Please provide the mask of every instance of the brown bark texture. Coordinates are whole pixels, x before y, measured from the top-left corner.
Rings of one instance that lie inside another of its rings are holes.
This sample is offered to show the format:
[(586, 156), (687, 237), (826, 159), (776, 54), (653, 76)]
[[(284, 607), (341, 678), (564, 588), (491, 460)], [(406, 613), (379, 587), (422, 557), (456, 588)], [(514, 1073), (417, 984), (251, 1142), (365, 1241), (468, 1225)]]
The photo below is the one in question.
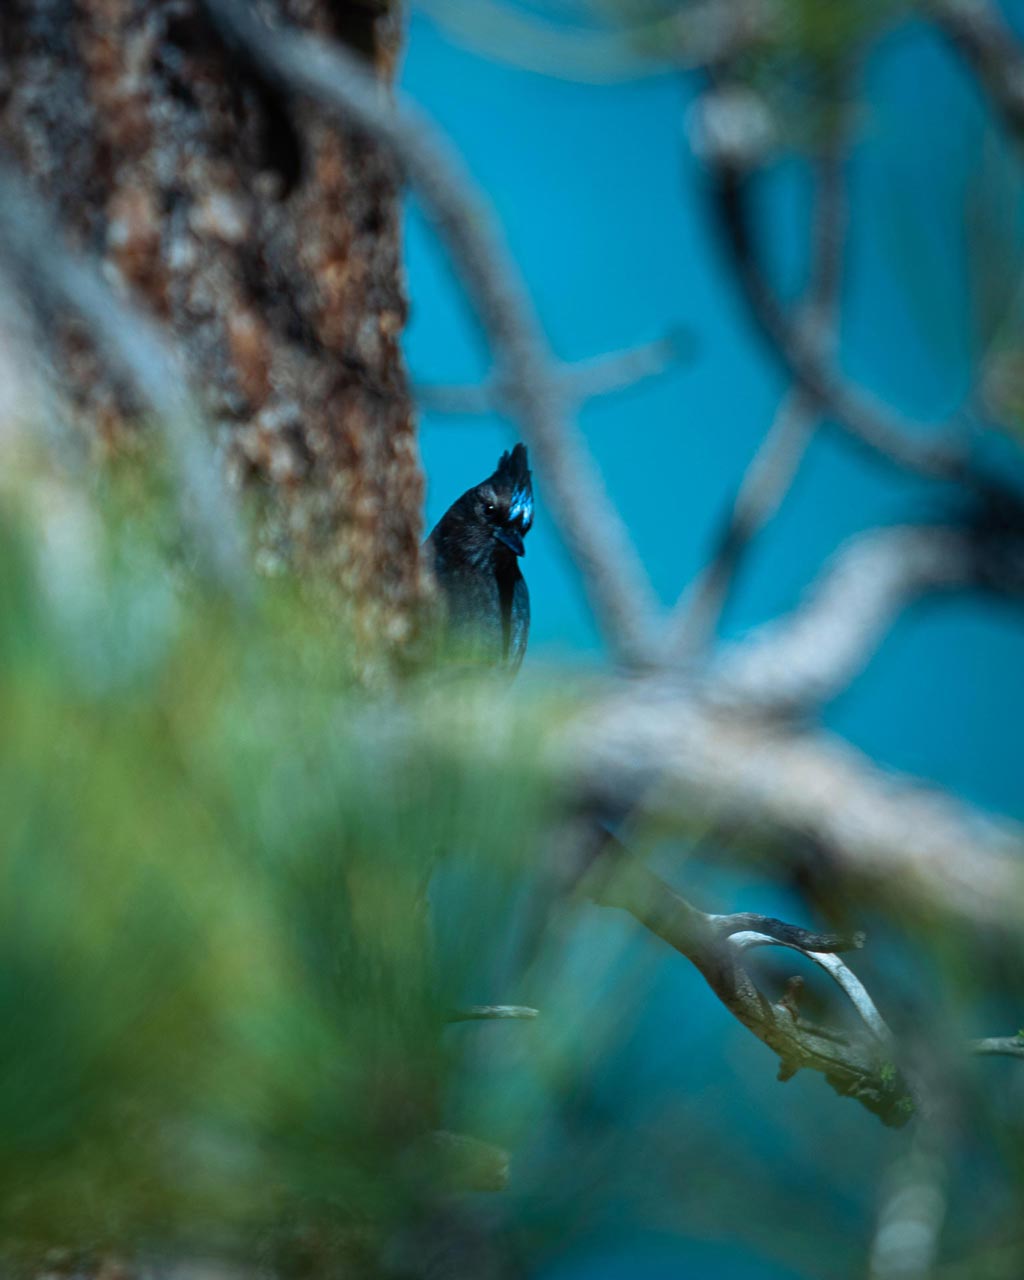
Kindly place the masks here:
[[(258, 495), (260, 561), (322, 572), (340, 587), (358, 640), (381, 656), (400, 652), (411, 634), (422, 589), (418, 558), (422, 480), (399, 338), (406, 312), (400, 263), (398, 192), (389, 165), (372, 143), (329, 124), (306, 102), (289, 100), (218, 39), (197, 0), (5, 0), (0, 9), (0, 139), (37, 191), (48, 200), (76, 245), (103, 257), (109, 277), (168, 327), (182, 349), (233, 481)], [(389, 77), (396, 57), (397, 20), (389, 5), (367, 0), (258, 0), (267, 15), (353, 46)], [(87, 336), (69, 331), (60, 341), (60, 365), (73, 401), (105, 447), (116, 451), (133, 437), (132, 407), (92, 352)]]

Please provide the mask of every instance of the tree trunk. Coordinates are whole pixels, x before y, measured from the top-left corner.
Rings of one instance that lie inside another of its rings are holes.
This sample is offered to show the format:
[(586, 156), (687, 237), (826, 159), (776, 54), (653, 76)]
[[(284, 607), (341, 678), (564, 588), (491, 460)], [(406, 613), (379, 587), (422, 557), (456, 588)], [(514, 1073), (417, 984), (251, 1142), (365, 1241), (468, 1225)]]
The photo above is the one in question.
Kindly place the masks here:
[[(287, 102), (214, 33), (197, 0), (5, 0), (0, 11), (0, 136), (79, 246), (103, 256), (111, 279), (166, 324), (182, 347), (234, 482), (257, 494), (259, 559), (263, 567), (294, 566), (337, 583), (358, 647), (366, 658), (392, 660), (408, 647), (422, 591), (418, 554), (422, 490), (411, 405), (398, 341), (406, 312), (400, 269), (398, 197), (390, 168), (372, 144), (326, 123), (305, 103)], [(348, 43), (390, 76), (397, 53), (397, 21), (386, 0), (265, 0), (267, 15)], [(106, 449), (117, 451), (132, 428), (132, 409), (81, 336), (63, 334), (59, 362), (73, 400)]]

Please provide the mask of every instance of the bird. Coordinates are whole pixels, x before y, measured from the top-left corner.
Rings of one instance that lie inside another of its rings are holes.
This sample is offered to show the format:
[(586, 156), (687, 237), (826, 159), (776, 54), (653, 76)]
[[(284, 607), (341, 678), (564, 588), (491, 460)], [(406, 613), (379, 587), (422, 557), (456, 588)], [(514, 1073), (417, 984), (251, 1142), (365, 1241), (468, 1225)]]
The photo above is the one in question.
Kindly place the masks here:
[(492, 475), (461, 495), (447, 510), (427, 538), (425, 546), (444, 604), (446, 646), (461, 661), (480, 667), (498, 669), (513, 677), (518, 671), (526, 651), (530, 621), (530, 600), (526, 582), (520, 570), (519, 560), (525, 553), (525, 538), (533, 523), (534, 507), (532, 484), (526, 447), (519, 442), (510, 452), (503, 453)]

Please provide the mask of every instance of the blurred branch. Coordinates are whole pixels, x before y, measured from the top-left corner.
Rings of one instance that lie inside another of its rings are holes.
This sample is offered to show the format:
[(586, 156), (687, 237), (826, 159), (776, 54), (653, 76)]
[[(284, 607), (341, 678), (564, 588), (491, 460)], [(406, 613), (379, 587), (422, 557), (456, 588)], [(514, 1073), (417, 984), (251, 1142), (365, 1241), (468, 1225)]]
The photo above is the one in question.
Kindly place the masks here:
[(693, 142), (710, 169), (714, 214), (735, 275), (758, 328), (772, 352), (805, 395), (814, 411), (833, 421), (870, 450), (896, 464), (935, 478), (967, 481), (973, 478), (966, 448), (956, 442), (934, 440), (934, 429), (907, 422), (874, 398), (844, 379), (818, 344), (809, 325), (787, 314), (765, 274), (756, 249), (750, 206), (749, 174), (771, 139), (771, 125), (765, 110), (751, 94), (724, 85), (705, 96), (696, 117)]
[(535, 1019), (538, 1015), (538, 1010), (534, 1007), (510, 1005), (476, 1005), (452, 1011), (446, 1019), (450, 1023), (484, 1020), (526, 1020)]
[(754, 538), (776, 514), (795, 477), (814, 432), (817, 416), (804, 392), (788, 391), (744, 476), (710, 562), (682, 594), (670, 622), (669, 651), (682, 663), (693, 660), (710, 645), (744, 559)]
[(956, 1154), (957, 1113), (959, 1109), (954, 1081), (957, 1072), (954, 1063), (943, 1061), (945, 1046), (931, 1037), (910, 1042), (903, 1050), (904, 1070), (912, 1081), (919, 1114), (904, 1151), (893, 1161), (882, 1186), (882, 1200), (870, 1255), (869, 1280), (928, 1280), (932, 1277), (949, 1204), (950, 1174)]
[(632, 47), (626, 33), (618, 29), (560, 25), (507, 4), (486, 0), (414, 0), (415, 7), (426, 13), (457, 38), (488, 57), (510, 65), (557, 78), (595, 84), (611, 83), (665, 73), (672, 65), (668, 57), (645, 57)]
[(769, 0), (701, 0), (645, 20), (624, 22), (612, 28), (556, 23), (496, 0), (416, 0), (416, 6), (489, 58), (549, 76), (588, 83), (606, 83), (661, 74), (675, 69), (701, 66), (739, 55), (771, 35), (780, 20), (779, 6)]
[[(904, 1123), (912, 1110), (905, 1089), (891, 1065), (887, 1036), (879, 1037), (877, 1027), (885, 1028), (866, 992), (849, 970), (834, 957), (810, 952), (796, 943), (748, 931), (724, 937), (713, 921), (674, 891), (669, 885), (630, 856), (617, 852), (595, 865), (587, 880), (588, 893), (601, 905), (623, 909), (692, 962), (731, 1014), (780, 1057), (780, 1078), (787, 1079), (803, 1068), (822, 1072), (835, 1091), (853, 1097), (891, 1126)], [(828, 971), (851, 997), (872, 1031), (869, 1037), (816, 1026), (800, 1019), (789, 1002), (772, 1002), (758, 990), (742, 962), (743, 951), (755, 945), (781, 945), (799, 951)]]
[(1019, 140), (1024, 140), (1024, 54), (1014, 32), (996, 5), (986, 0), (925, 0), (925, 11), (959, 51), (987, 93), (1010, 133)]
[(878, 767), (848, 744), (823, 732), (808, 732), (733, 710), (719, 710), (688, 681), (653, 676), (625, 683), (567, 723), (553, 743), (558, 765), (588, 812), (619, 813), (638, 810), (649, 820), (682, 831), (724, 829), (723, 855), (761, 862), (770, 848), (784, 865), (818, 864), (827, 857), (830, 876), (850, 902), (881, 899), (923, 919), (939, 915), (955, 923), (1019, 939), (1024, 897), (1024, 829), (1009, 821), (989, 817), (946, 794)]
[(1015, 1036), (1003, 1037), (991, 1037), (973, 1041), (971, 1048), (974, 1053), (980, 1055), (998, 1055), (1024, 1058), (1024, 1038), (1019, 1034)]
[(948, 1205), (949, 1162), (948, 1141), (935, 1132), (934, 1122), (930, 1119), (920, 1123), (905, 1155), (895, 1161), (886, 1179), (885, 1193), (871, 1249), (868, 1280), (927, 1280), (931, 1277)]
[[(798, 387), (787, 394), (742, 481), (731, 512), (710, 563), (678, 601), (671, 624), (670, 649), (686, 661), (706, 649), (716, 631), (737, 574), (752, 540), (777, 512), (794, 479), (812, 437), (818, 413), (804, 390)], [(846, 114), (841, 108), (816, 165), (817, 197), (813, 228), (810, 279), (797, 321), (825, 355), (837, 346), (838, 315), (847, 212), (843, 165), (847, 137)]]
[[(647, 343), (569, 364), (561, 364), (560, 371), (566, 402), (578, 404), (629, 389), (646, 380), (657, 377), (682, 360), (688, 347), (687, 335), (673, 332)], [(444, 385), (419, 384), (415, 388), (415, 396), (422, 408), (435, 413), (457, 415), (484, 415), (502, 410), (508, 394), (498, 378), (482, 384)]]
[(843, 690), (864, 666), (901, 611), (925, 593), (975, 587), (993, 590), (1011, 596), (1024, 595), (1024, 539), (1019, 536), (1000, 541), (954, 527), (903, 526), (872, 531), (855, 537), (841, 549), (794, 613), (761, 626), (742, 642), (725, 651), (712, 670), (709, 696), (719, 704), (791, 714), (807, 711)]
[(232, 495), (226, 486), (198, 408), (176, 359), (169, 353), (164, 335), (143, 313), (113, 293), (103, 279), (98, 266), (64, 247), (64, 238), (44, 204), (33, 196), (6, 164), (0, 163), (0, 253), (8, 263), (10, 277), (28, 308), (44, 310), (46, 332), (53, 332), (52, 316), (68, 308), (87, 325), (90, 338), (139, 396), (162, 434), (177, 477), (183, 523), (191, 532), (196, 551), (207, 570), (237, 597), (246, 594), (249, 581), (244, 540)]
[(581, 434), (570, 417), (558, 365), (544, 337), (524, 281), (503, 240), (493, 212), (464, 169), (460, 158), (429, 120), (408, 103), (395, 103), (355, 56), (312, 35), (278, 26), (266, 27), (241, 0), (204, 0), (205, 6), (229, 45), (242, 47), (248, 57), (288, 93), (308, 97), (336, 119), (365, 132), (386, 149), (417, 196), (447, 251), (493, 351), (509, 409), (534, 454), (549, 492), (548, 507), (579, 570), (601, 628), (617, 657), (630, 664), (646, 663), (653, 652), (653, 628), (657, 607), (649, 579)]

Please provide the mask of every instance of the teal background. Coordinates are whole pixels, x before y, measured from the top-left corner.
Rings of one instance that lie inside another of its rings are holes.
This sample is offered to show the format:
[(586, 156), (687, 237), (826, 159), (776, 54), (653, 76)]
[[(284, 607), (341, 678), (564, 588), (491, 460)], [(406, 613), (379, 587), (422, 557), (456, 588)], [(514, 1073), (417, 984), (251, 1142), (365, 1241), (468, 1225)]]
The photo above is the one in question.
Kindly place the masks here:
[[(681, 326), (693, 334), (693, 356), (659, 379), (585, 408), (582, 420), (589, 442), (666, 606), (702, 566), (740, 478), (771, 420), (786, 385), (752, 331), (716, 244), (699, 167), (684, 142), (693, 81), (666, 75), (609, 87), (562, 82), (494, 63), (461, 47), (424, 17), (413, 16), (403, 84), (450, 135), (494, 204), (558, 355), (573, 360), (641, 342)], [(881, 1171), (896, 1149), (893, 1137), (803, 1074), (781, 1089), (767, 1053), (733, 1024), (684, 964), (651, 960), (651, 944), (622, 922), (599, 919), (579, 944), (581, 954), (618, 946), (623, 966), (652, 965), (647, 998), (623, 1020), (615, 1048), (591, 1062), (558, 1131), (519, 1161), (512, 1196), (517, 1212), (562, 1198), (586, 1219), (573, 1240), (551, 1235), (546, 1274), (556, 1280), (714, 1275), (729, 1280), (860, 1274)], [(1019, 215), (1019, 193), (973, 88), (946, 47), (921, 27), (909, 26), (887, 37), (864, 72), (865, 110), (850, 167), (851, 213), (842, 313), (842, 364), (876, 393), (924, 421), (949, 415), (969, 392), (978, 337), (969, 279), (978, 268), (977, 212), (1012, 230)], [(905, 615), (860, 679), (827, 712), (827, 723), (880, 760), (999, 811), (1024, 818), (1020, 741), (1024, 707), (1020, 611), (989, 599), (962, 598), (926, 603)], [(816, 439), (783, 512), (759, 539), (724, 627), (732, 635), (794, 604), (829, 554), (860, 528), (953, 512), (950, 494), (861, 454), (831, 428)], [(443, 383), (483, 379), (488, 361), (441, 254), (413, 207), (408, 218), (407, 254), (412, 314), (406, 349), (414, 378)], [(537, 518), (525, 563), (535, 619), (524, 677), (547, 663), (594, 663), (601, 651), (574, 573), (553, 533), (540, 477)], [(800, 1223), (826, 1270), (792, 1271), (746, 1242), (700, 1190), (698, 1173), (721, 1156), (715, 1114), (743, 1147), (732, 1153), (740, 1202), (744, 1177), (778, 1176), (779, 1213), (799, 1204)], [(425, 415), (421, 426), (431, 524), (456, 495), (488, 473), (513, 431), (496, 420)], [(810, 189), (801, 161), (784, 160), (762, 184), (762, 224), (779, 287), (792, 296), (802, 284)], [(782, 893), (738, 879), (715, 882), (717, 898), (780, 914), (795, 907)], [(646, 1153), (660, 1173), (645, 1186), (629, 1185), (617, 1147), (626, 1115), (631, 1154)], [(1012, 266), (996, 236), (980, 247), (1003, 269)], [(823, 1146), (837, 1155), (827, 1188), (819, 1178)], [(983, 435), (977, 447), (1000, 458), (1006, 444)], [(556, 1159), (559, 1142), (577, 1155), (568, 1170)]]

